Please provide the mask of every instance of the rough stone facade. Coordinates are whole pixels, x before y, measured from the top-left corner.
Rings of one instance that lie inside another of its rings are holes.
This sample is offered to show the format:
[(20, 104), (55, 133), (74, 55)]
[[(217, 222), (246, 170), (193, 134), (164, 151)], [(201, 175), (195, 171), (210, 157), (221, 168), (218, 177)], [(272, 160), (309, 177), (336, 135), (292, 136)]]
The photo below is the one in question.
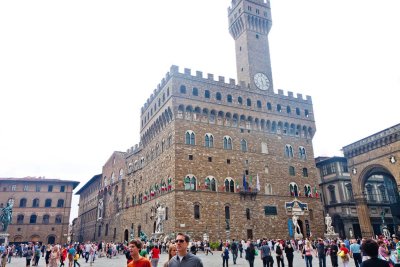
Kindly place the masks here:
[(94, 240), (95, 236), (96, 228), (96, 222), (98, 215), (98, 194), (101, 187), (102, 178), (102, 174), (94, 176), (82, 187), (74, 194), (80, 196), (79, 205), (78, 218), (72, 222), (72, 240), (76, 240), (80, 242), (84, 242), (90, 240)]
[(27, 242), (31, 241), (56, 244), (55, 243), (63, 244), (67, 242), (69, 221), (71, 206), (72, 191), (80, 182), (64, 180), (27, 177), (25, 178), (0, 178), (0, 206), (5, 206), (9, 199), (14, 199), (12, 222), (9, 226), (8, 233), (10, 234), (9, 241), (11, 243)]
[[(275, 93), (273, 89), (267, 37), (270, 26), (270, 10), (268, 1), (232, 1), (232, 6), (228, 11), (231, 31), (236, 47), (239, 83), (232, 79), (225, 83), (225, 77), (214, 78), (213, 74), (204, 75), (201, 71), (193, 72), (186, 68), (180, 73), (178, 66), (173, 66), (141, 109), (141, 142), (124, 153), (119, 152), (115, 162), (108, 161), (103, 168), (102, 187), (99, 192), (99, 200), (103, 201), (105, 211), (96, 222), (96, 240), (117, 241), (127, 240), (142, 231), (150, 237), (155, 231), (155, 208), (158, 203), (167, 208), (167, 217), (164, 224), (164, 236), (182, 231), (189, 233), (193, 238), (200, 239), (206, 234), (214, 241), (218, 239), (272, 237), (286, 238), (290, 236), (291, 214), (286, 213), (285, 202), (293, 201), (295, 197), (308, 205), (309, 211), (300, 216), (303, 235), (321, 236), (324, 230), (322, 206), (319, 198), (314, 198), (318, 182), (313, 152), (312, 139), (316, 130), (311, 97), (295, 96), (289, 91), (286, 96), (281, 89)], [(264, 73), (269, 79), (269, 90), (257, 88), (253, 76), (258, 73)], [(125, 175), (119, 179), (110, 181), (111, 173), (118, 173), (122, 167)], [(256, 20), (267, 23), (252, 24), (244, 17), (250, 14)], [(244, 174), (249, 188), (245, 188), (243, 181)], [(268, 207), (277, 210), (265, 212)]]
[[(395, 228), (394, 230), (400, 233), (400, 198), (399, 194), (400, 188), (400, 124), (396, 125), (365, 138), (343, 147), (344, 156), (348, 159), (349, 168), (351, 177), (353, 191), (362, 234), (363, 237), (367, 237), (374, 236), (380, 226), (378, 222), (373, 223), (371, 220), (371, 198), (368, 197), (369, 193), (366, 186), (374, 175), (379, 175), (385, 178), (385, 187), (391, 191), (386, 196), (386, 200), (390, 205), (390, 212), (393, 217)], [(374, 193), (376, 189), (372, 188), (372, 194), (381, 194), (379, 193)], [(375, 228), (373, 224), (377, 224)]]

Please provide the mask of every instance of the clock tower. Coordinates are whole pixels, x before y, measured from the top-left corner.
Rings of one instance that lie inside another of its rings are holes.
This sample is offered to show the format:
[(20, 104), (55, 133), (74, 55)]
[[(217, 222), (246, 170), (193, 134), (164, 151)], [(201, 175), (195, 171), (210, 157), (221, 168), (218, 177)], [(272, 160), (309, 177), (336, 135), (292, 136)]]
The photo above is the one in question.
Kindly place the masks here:
[(229, 28), (230, 33), (235, 41), (237, 76), (239, 82), (243, 81), (248, 88), (252, 90), (273, 92), (273, 87), (271, 65), (269, 47), (268, 36), (272, 23), (270, 5), (269, 0), (232, 0), (232, 6), (228, 8)]

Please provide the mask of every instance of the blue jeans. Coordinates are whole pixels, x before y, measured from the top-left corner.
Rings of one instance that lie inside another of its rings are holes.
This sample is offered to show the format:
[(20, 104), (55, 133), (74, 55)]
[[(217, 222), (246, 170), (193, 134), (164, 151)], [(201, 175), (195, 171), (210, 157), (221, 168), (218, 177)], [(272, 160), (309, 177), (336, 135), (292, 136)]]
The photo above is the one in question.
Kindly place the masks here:
[(354, 263), (355, 261), (355, 266), (358, 267), (360, 266), (362, 262), (362, 258), (361, 253), (353, 253)]
[(319, 263), (319, 267), (326, 267), (326, 255), (318, 255)]
[(312, 267), (312, 259), (313, 259), (312, 255), (308, 256), (306, 255), (305, 257), (306, 267)]

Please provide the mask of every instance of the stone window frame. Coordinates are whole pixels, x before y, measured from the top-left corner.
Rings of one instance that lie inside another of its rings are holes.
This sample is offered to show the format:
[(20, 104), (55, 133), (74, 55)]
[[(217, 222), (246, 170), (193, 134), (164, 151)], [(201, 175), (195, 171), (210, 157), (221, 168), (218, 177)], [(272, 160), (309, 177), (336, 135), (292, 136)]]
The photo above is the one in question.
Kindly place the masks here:
[(299, 146), (298, 153), (299, 151), (298, 155), (299, 159), (304, 160), (308, 159), (307, 158), (307, 155), (305, 147), (301, 146)]
[(193, 210), (194, 208), (193, 213), (194, 211), (193, 215), (195, 220), (200, 220), (201, 216), (200, 207), (200, 203), (196, 202), (195, 204), (194, 202)]
[(194, 87), (192, 89), (192, 95), (194, 96), (198, 96), (199, 92), (198, 88)]
[(25, 198), (21, 198), (19, 203), (19, 207), (22, 208), (26, 207), (27, 205), (27, 199)]
[(197, 179), (193, 174), (189, 174), (184, 177), (184, 189), (187, 190), (196, 191), (197, 189)]
[(228, 150), (233, 150), (233, 142), (231, 137), (227, 135), (223, 137), (223, 149)]
[(16, 224), (23, 224), (24, 222), (24, 214), (19, 214), (17, 215)]
[(289, 168), (289, 175), (291, 176), (295, 176), (296, 174), (295, 167), (293, 166), (289, 166), (288, 170)]
[(308, 170), (308, 169), (304, 167), (302, 170), (302, 173), (303, 177), (309, 177)]
[(244, 152), (248, 152), (248, 143), (246, 139), (241, 139), (240, 144), (241, 142), (241, 151)]
[(305, 184), (304, 187), (304, 195), (307, 197), (312, 197), (312, 189), (310, 185), (309, 184)]
[(214, 98), (218, 101), (222, 101), (222, 94), (220, 92), (216, 92), (216, 98)]
[(285, 157), (288, 158), (292, 158), (294, 157), (293, 148), (290, 144), (286, 144), (285, 147)]
[(224, 190), (225, 188), (224, 192), (236, 193), (235, 192), (235, 179), (234, 179), (231, 177), (226, 177), (224, 181)]
[(47, 208), (52, 206), (52, 199), (49, 199), (49, 198), (45, 200), (45, 205), (43, 206)]
[(185, 133), (185, 144), (188, 145), (194, 145), (196, 144), (195, 137), (195, 132), (191, 130), (187, 130)]
[(214, 147), (214, 139), (213, 134), (209, 133), (206, 133), (205, 136), (205, 147), (210, 148)]
[(186, 86), (185, 85), (181, 85), (179, 91), (181, 94), (186, 94), (187, 90), (186, 91)]
[(268, 182), (265, 186), (265, 194), (267, 195), (271, 195), (273, 194), (272, 185), (269, 183)]
[[(215, 177), (213, 176), (207, 176), (205, 179), (205, 184), (206, 190), (208, 190), (216, 192), (217, 190), (217, 181)], [(210, 182), (207, 182), (208, 181)]]
[(42, 220), (42, 224), (49, 224), (50, 222), (50, 215), (49, 214), (45, 214), (44, 216), (43, 214)]
[(37, 222), (37, 218), (38, 216), (34, 213), (32, 214), (31, 215), (29, 220), (29, 224), (36, 224)]
[(289, 192), (291, 196), (298, 197), (299, 195), (299, 188), (297, 184), (298, 183), (292, 182), (290, 183), (289, 184)]

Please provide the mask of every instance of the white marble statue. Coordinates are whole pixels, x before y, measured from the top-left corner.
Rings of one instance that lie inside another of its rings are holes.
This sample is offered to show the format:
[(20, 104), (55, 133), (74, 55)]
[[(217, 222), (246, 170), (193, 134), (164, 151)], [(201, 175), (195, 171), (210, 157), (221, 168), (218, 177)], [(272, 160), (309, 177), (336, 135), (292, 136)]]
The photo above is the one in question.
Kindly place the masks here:
[(156, 226), (156, 233), (163, 233), (164, 229), (163, 228), (163, 223), (165, 219), (165, 207), (161, 206), (163, 205), (158, 205), (157, 210), (156, 217), (157, 215)]
[(300, 234), (301, 234), (301, 230), (299, 225), (298, 222), (299, 217), (297, 215), (293, 215), (292, 217), (292, 221), (294, 226), (295, 233)]
[(325, 222), (327, 229), (327, 234), (335, 234), (334, 227), (332, 225), (332, 219), (328, 213), (325, 218)]

